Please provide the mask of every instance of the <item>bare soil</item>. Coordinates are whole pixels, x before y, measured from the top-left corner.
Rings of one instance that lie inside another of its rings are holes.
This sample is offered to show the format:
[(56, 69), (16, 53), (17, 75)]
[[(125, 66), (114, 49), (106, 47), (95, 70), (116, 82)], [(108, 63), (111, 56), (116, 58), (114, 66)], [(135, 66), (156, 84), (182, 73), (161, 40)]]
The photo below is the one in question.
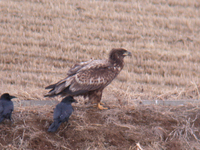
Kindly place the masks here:
[(0, 140), (1, 142), (0, 147), (6, 149), (73, 149), (71, 150), (80, 149), (108, 149), (112, 150), (116, 149), (120, 150), (124, 149), (125, 150), (138, 150), (137, 143), (145, 150), (157, 150), (161, 149), (172, 150), (186, 150), (191, 149), (196, 150), (200, 148), (199, 137), (200, 139), (200, 129), (199, 125), (200, 121), (199, 116), (200, 110), (198, 107), (190, 105), (186, 106), (175, 107), (145, 106), (141, 105), (135, 108), (131, 108), (126, 106), (114, 108), (107, 110), (101, 111), (94, 108), (90, 108), (77, 104), (74, 108), (74, 112), (67, 123), (62, 124), (56, 133), (48, 133), (47, 130), (52, 121), (53, 107), (50, 106), (20, 109), (20, 108), (13, 113), (14, 123), (12, 124), (8, 121), (6, 121), (0, 125)]

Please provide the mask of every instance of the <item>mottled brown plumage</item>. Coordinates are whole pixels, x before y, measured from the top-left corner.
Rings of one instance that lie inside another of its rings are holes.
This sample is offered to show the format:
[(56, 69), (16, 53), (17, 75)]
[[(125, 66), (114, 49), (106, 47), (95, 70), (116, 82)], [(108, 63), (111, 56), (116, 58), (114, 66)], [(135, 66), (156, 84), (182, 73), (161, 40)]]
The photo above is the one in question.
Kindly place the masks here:
[(97, 102), (100, 109), (104, 109), (99, 104), (101, 100), (103, 90), (119, 73), (122, 69), (124, 65), (124, 57), (132, 54), (126, 50), (122, 48), (117, 48), (119, 49), (112, 49), (109, 55), (109, 59), (105, 60), (91, 60), (86, 62), (82, 62), (78, 64), (74, 64), (76, 65), (70, 69), (67, 74), (68, 76), (64, 79), (54, 84), (47, 86), (46, 89), (51, 89), (48, 94), (45, 95), (45, 97), (50, 97), (59, 95), (64, 96), (77, 96), (82, 95), (86, 97), (88, 96), (90, 100), (90, 101)]

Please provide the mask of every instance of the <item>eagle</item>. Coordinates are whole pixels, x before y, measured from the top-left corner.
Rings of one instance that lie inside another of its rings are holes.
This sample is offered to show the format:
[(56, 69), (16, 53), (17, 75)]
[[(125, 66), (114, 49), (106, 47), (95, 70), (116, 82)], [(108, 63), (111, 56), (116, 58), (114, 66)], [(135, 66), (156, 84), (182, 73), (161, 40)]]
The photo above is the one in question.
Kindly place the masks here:
[(104, 60), (92, 60), (85, 62), (81, 62), (76, 64), (70, 69), (69, 70), (67, 74), (67, 77), (61, 80), (54, 84), (49, 85), (44, 89), (50, 89), (50, 91), (45, 95), (43, 96), (48, 97), (53, 97), (58, 95), (65, 96), (81, 96), (88, 97), (90, 102), (95, 103), (97, 103), (97, 107), (101, 110), (103, 109), (107, 109), (108, 108), (102, 106), (101, 100), (102, 96), (102, 93), (105, 87), (111, 83), (113, 79), (117, 78), (116, 77), (124, 67), (124, 57), (127, 56), (131, 56), (130, 52), (123, 48), (114, 48), (110, 51), (109, 56), (109, 58)]

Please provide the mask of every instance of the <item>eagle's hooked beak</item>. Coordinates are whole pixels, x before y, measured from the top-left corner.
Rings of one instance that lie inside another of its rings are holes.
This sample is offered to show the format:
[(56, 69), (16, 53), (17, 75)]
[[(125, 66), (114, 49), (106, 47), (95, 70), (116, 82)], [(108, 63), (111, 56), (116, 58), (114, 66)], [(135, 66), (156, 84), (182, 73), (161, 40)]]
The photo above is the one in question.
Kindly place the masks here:
[(132, 56), (131, 52), (127, 51), (124, 53), (122, 54), (125, 56)]

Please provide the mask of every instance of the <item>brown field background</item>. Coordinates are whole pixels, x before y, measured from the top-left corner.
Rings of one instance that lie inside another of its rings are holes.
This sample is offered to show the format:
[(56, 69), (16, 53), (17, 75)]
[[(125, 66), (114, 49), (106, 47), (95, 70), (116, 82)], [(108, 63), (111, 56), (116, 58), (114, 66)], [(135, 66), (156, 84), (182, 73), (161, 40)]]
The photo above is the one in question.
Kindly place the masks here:
[[(120, 147), (122, 139), (115, 139), (116, 144), (107, 141), (104, 135), (97, 136), (96, 140), (101, 142), (91, 144), (90, 138), (84, 139), (79, 135), (79, 142), (90, 143), (81, 146), (73, 143), (73, 141), (63, 145), (62, 140), (70, 138), (62, 131), (62, 134), (56, 134), (56, 142), (60, 141), (60, 145), (55, 143), (54, 138), (49, 135), (34, 142), (36, 136), (46, 134), (46, 131), (52, 119), (52, 112), (46, 119), (43, 115), (48, 109), (40, 113), (38, 118), (38, 112), (35, 112), (36, 120), (28, 118), (37, 125), (38, 120), (43, 123), (46, 123), (45, 127), (38, 128), (29, 123), (30, 128), (24, 128), (24, 123), (20, 116), (26, 116), (27, 110), (23, 108), (16, 110), (14, 117), (20, 119), (13, 125), (15, 129), (9, 128), (9, 134), (23, 134), (22, 142), (15, 143), (15, 140), (8, 142), (1, 142), (1, 146), (8, 148), (6, 145), (11, 144), (13, 148), (38, 149), (46, 147), (38, 142), (44, 144), (45, 138), (50, 140), (46, 142), (47, 148), (72, 149), (135, 149), (136, 142), (140, 142), (147, 149), (170, 149), (171, 147), (182, 146), (181, 143), (164, 143), (162, 139), (151, 141), (145, 139), (147, 132), (143, 133), (132, 126), (128, 126), (136, 120), (129, 121), (118, 118), (114, 115), (125, 116), (130, 119), (130, 115), (134, 117), (139, 113), (144, 111), (144, 115), (148, 115), (148, 109), (152, 111), (156, 108), (148, 108), (147, 111), (142, 107), (132, 111), (132, 105), (131, 100), (169, 100), (192, 99), (199, 99), (200, 80), (200, 1), (192, 0), (139, 0), (135, 1), (127, 0), (118, 1), (86, 0), (82, 1), (76, 0), (0, 0), (0, 94), (7, 92), (18, 97), (18, 100), (40, 99), (49, 100), (42, 96), (47, 92), (44, 87), (65, 77), (68, 70), (74, 63), (79, 62), (86, 61), (90, 59), (106, 59), (110, 50), (113, 48), (123, 47), (132, 52), (132, 58), (125, 58), (125, 67), (119, 75), (104, 91), (102, 101), (114, 108), (124, 106), (122, 110), (118, 109), (114, 111), (115, 115), (110, 111), (101, 115), (106, 122), (101, 129), (110, 126), (109, 115), (113, 116), (114, 120), (120, 121), (116, 125), (116, 130), (135, 129), (134, 134), (127, 137), (126, 138), (124, 147)], [(174, 114), (177, 118), (168, 118), (172, 115), (167, 108), (165, 118), (160, 107), (158, 112), (152, 112), (156, 115), (157, 113), (174, 125), (180, 125), (182, 129), (163, 126), (168, 122), (158, 118), (153, 124), (147, 127), (143, 124), (150, 124), (151, 121), (146, 123), (142, 121), (136, 125), (153, 130), (159, 125), (169, 134), (173, 131), (177, 131), (176, 135), (181, 136), (177, 133), (186, 127), (193, 129), (192, 122), (186, 115), (186, 120), (180, 121), (177, 116), (181, 110), (175, 109), (178, 114)], [(94, 120), (89, 123), (96, 124), (95, 127), (89, 129), (87, 120), (82, 122), (79, 121), (90, 115), (90, 111), (85, 114), (81, 115), (84, 111), (81, 106), (85, 107), (82, 98), (78, 98), (77, 111), (72, 117), (72, 129), (76, 129), (76, 133), (84, 129), (89, 131), (84, 135), (96, 135), (92, 133), (97, 131), (98, 124), (102, 124), (103, 121), (96, 122), (94, 116), (90, 116)], [(198, 143), (197, 139), (191, 142), (189, 138), (184, 137), (190, 146)], [(34, 137), (30, 137), (24, 138), (25, 130), (32, 135), (32, 132), (36, 133)], [(197, 115), (200, 111), (197, 107), (190, 107)], [(133, 140), (132, 136), (137, 138), (140, 132), (141, 138)], [(118, 131), (116, 135), (108, 136), (111, 139), (117, 136)], [(142, 115), (139, 120), (146, 117)], [(77, 123), (80, 125), (78, 129), (76, 127)], [(33, 141), (28, 143), (26, 139)], [(98, 118), (99, 113), (95, 112)], [(71, 135), (75, 134), (70, 130)], [(195, 139), (193, 135), (199, 135), (197, 134), (190, 135)], [(16, 140), (21, 140), (14, 136)], [(196, 121), (195, 126), (199, 125)], [(106, 148), (106, 142), (109, 143)], [(30, 147), (35, 144), (36, 147)], [(53, 110), (54, 106), (49, 109)], [(152, 120), (153, 116), (149, 116)]]
[(90, 58), (97, 59), (106, 59), (110, 50), (114, 47), (121, 47), (125, 48), (133, 53), (133, 57), (125, 59), (126, 64), (124, 69), (117, 78), (105, 91), (104, 96), (111, 92), (112, 95), (123, 94), (127, 94), (130, 99), (197, 99), (199, 95), (188, 93), (188, 88), (198, 86), (200, 75), (200, 14), (199, 7), (200, 3), (196, 1), (176, 1), (172, 0), (167, 2), (159, 0), (151, 1), (79, 1), (39, 0), (19, 1), (0, 1), (0, 7), (1, 11), (0, 16), (1, 53), (0, 58), (1, 78), (1, 93), (8, 92), (15, 94), (21, 99), (42, 99), (45, 92), (44, 87), (65, 77), (68, 70), (74, 63), (89, 60)]

